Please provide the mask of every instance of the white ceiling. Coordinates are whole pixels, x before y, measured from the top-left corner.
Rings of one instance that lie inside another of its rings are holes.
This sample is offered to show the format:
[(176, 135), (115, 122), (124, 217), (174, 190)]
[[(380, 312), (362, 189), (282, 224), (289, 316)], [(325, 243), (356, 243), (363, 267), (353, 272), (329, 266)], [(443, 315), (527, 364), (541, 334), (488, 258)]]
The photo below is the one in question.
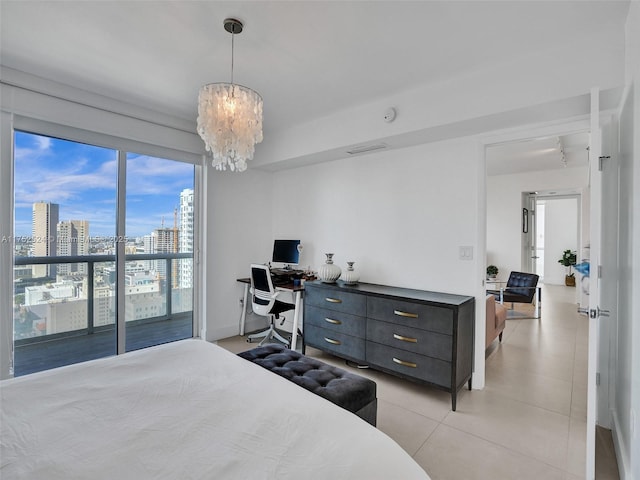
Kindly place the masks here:
[(235, 81), (258, 91), (263, 96), (265, 138), (271, 129), (281, 128), (417, 86), (450, 78), (495, 62), (569, 43), (579, 42), (594, 31), (610, 28), (623, 28), (629, 1), (252, 1), (0, 1), (0, 64), (195, 122), (198, 89), (203, 84), (230, 80), (231, 35), (223, 29), (223, 19), (233, 16), (245, 22), (245, 31), (235, 38)]
[(567, 168), (584, 167), (588, 165), (588, 154), (589, 136), (587, 132), (556, 136), (550, 136), (500, 144), (488, 147), (486, 156), (487, 162), (487, 175), (499, 175), (519, 173), (541, 170), (551, 170)]

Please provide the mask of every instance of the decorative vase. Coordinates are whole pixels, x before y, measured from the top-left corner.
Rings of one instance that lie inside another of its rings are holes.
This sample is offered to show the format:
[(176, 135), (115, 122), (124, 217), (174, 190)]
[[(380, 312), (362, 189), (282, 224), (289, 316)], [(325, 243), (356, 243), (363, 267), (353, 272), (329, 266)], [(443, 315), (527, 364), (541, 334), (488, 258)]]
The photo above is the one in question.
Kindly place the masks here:
[(326, 253), (327, 258), (325, 264), (321, 265), (318, 271), (318, 276), (322, 282), (327, 283), (335, 283), (340, 276), (342, 272), (340, 267), (334, 264), (332, 258), (334, 253)]
[(353, 266), (355, 262), (347, 262), (348, 267), (342, 276), (343, 282), (348, 285), (353, 285), (358, 282), (360, 277), (358, 273), (354, 270)]

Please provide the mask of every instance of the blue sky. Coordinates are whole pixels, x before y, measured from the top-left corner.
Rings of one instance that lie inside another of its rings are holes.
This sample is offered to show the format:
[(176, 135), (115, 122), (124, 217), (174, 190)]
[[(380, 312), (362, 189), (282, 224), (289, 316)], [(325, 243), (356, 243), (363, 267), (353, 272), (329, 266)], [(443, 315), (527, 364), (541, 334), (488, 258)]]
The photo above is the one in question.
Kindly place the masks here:
[[(30, 236), (32, 232), (31, 220), (33, 203), (41, 201), (59, 204), (59, 220), (89, 220), (90, 236), (115, 236), (116, 206), (117, 151), (99, 147), (21, 132), (15, 132), (15, 235), (20, 236)], [(184, 188), (193, 188), (194, 166), (185, 163), (129, 153), (127, 163), (127, 201), (126, 222), (127, 236), (134, 237), (145, 235), (160, 227), (163, 215), (167, 227), (173, 226), (173, 209), (179, 206), (179, 195)]]

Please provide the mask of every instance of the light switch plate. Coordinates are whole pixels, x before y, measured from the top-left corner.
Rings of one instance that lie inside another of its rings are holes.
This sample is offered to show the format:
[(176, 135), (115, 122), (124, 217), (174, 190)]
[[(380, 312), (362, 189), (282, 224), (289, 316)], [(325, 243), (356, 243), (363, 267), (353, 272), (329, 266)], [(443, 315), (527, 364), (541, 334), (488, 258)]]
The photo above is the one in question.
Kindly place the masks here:
[(459, 256), (460, 260), (473, 260), (473, 247), (471, 246), (460, 246), (459, 249)]

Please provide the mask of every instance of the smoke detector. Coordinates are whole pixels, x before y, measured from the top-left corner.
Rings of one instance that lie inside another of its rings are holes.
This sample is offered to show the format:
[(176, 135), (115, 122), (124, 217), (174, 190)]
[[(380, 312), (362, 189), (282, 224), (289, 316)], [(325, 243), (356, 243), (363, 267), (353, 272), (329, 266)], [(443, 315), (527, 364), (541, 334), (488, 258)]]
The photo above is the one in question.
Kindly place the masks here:
[(388, 123), (390, 123), (394, 121), (396, 117), (397, 113), (395, 109), (396, 108), (390, 107), (384, 113), (384, 121)]

